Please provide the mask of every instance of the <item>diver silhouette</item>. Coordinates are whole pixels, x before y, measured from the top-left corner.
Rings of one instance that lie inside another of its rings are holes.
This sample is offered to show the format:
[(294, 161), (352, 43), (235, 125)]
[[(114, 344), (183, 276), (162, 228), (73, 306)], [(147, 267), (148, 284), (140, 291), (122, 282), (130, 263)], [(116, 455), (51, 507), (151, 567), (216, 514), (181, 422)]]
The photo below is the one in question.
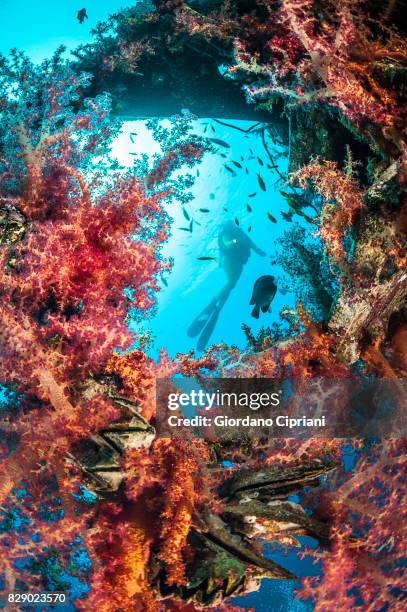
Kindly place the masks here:
[(220, 267), (224, 270), (226, 277), (226, 282), (221, 289), (198, 316), (194, 320), (187, 330), (188, 337), (195, 337), (199, 335), (197, 344), (197, 348), (200, 352), (204, 350), (216, 325), (219, 315), (229, 296), (240, 277), (244, 267), (250, 257), (252, 250), (260, 256), (264, 257), (266, 253), (257, 247), (249, 237), (238, 227), (232, 221), (228, 221), (221, 228), (218, 238), (218, 242), (220, 258)]

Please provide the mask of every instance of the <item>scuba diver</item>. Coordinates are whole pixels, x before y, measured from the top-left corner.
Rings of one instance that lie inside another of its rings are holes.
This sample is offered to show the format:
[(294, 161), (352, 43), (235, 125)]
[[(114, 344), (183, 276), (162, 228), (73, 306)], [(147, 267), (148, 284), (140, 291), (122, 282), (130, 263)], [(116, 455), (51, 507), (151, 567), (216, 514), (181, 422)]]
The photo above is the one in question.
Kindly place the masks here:
[(266, 253), (257, 247), (249, 237), (238, 227), (232, 221), (228, 221), (221, 228), (218, 238), (218, 242), (220, 258), (220, 267), (224, 270), (226, 277), (226, 283), (205, 308), (194, 320), (187, 330), (188, 337), (195, 337), (199, 335), (197, 344), (197, 348), (200, 352), (204, 350), (215, 327), (220, 313), (230, 294), (240, 277), (244, 267), (249, 259), (252, 250), (260, 256), (264, 257)]

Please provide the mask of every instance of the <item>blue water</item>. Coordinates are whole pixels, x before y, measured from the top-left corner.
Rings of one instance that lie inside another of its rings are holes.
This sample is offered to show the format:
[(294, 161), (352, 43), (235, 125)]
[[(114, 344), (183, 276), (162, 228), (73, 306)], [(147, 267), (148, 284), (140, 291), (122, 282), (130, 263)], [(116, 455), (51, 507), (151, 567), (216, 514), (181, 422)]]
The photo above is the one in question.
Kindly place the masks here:
[[(253, 252), (219, 317), (211, 342), (222, 342), (244, 348), (247, 343), (242, 328), (243, 323), (248, 324), (256, 334), (262, 326), (279, 321), (279, 313), (283, 306), (294, 307), (296, 299), (293, 293), (283, 293), (280, 286), (273, 301), (271, 313), (261, 314), (258, 321), (251, 316), (252, 308), (249, 304), (254, 283), (259, 276), (266, 274), (282, 277), (283, 272), (280, 267), (271, 265), (270, 257), (275, 254), (277, 240), (288, 226), (282, 220), (280, 211), (287, 211), (287, 204), (278, 191), (278, 174), (266, 168), (268, 159), (260, 137), (254, 134), (244, 135), (232, 127), (227, 127), (205, 118), (193, 121), (194, 133), (201, 136), (207, 124), (215, 129), (209, 135), (228, 142), (230, 149), (219, 147), (217, 152), (207, 153), (199, 167), (199, 174), (192, 189), (194, 200), (185, 207), (189, 216), (196, 221), (192, 234), (179, 229), (188, 225), (181, 206), (176, 202), (170, 204), (168, 211), (173, 220), (171, 236), (163, 251), (163, 256), (174, 258), (172, 273), (166, 279), (168, 287), (162, 282), (157, 309), (153, 319), (145, 326), (154, 336), (153, 356), (163, 347), (172, 355), (195, 348), (196, 340), (189, 338), (186, 331), (190, 323), (220, 289), (225, 281), (225, 276), (217, 261), (199, 261), (199, 256), (218, 258), (218, 233), (224, 222), (238, 220), (240, 228), (246, 232), (251, 227), (250, 238), (267, 254), (263, 258)], [(122, 132), (113, 147), (113, 153), (122, 165), (132, 167), (135, 154), (145, 153), (150, 156), (160, 150), (141, 120), (124, 123)], [(284, 173), (287, 163), (284, 150), (276, 150), (274, 154), (279, 157), (280, 169)], [(231, 125), (246, 129), (253, 124), (235, 120)], [(261, 190), (258, 181), (259, 172), (266, 182), (266, 191)], [(141, 331), (139, 324), (134, 322), (133, 329), (137, 334)], [(277, 223), (270, 222), (267, 211), (277, 219)], [(232, 165), (234, 160), (243, 165), (242, 170)], [(208, 208), (210, 213), (200, 213), (199, 208)], [(235, 170), (234, 175), (225, 168), (225, 164)], [(131, 142), (130, 133), (137, 134)], [(257, 158), (265, 162), (262, 167)], [(227, 154), (226, 158), (221, 157), (220, 153)], [(247, 197), (255, 192), (255, 197)], [(169, 123), (164, 119), (163, 126)], [(248, 212), (247, 205), (253, 209)]]
[[(115, 12), (122, 6), (129, 6), (135, 3), (121, 0), (104, 0), (100, 1), (90, 0), (65, 0), (61, 2), (55, 2), (55, 0), (42, 0), (37, 2), (33, 0), (0, 0), (0, 22), (1, 26), (0, 47), (0, 53), (7, 54), (11, 48), (17, 48), (26, 51), (33, 61), (38, 62), (50, 56), (61, 44), (70, 49), (75, 49), (78, 45), (89, 42), (91, 38), (91, 29), (95, 27), (100, 20), (105, 20), (110, 14)], [(87, 8), (89, 19), (82, 24), (77, 21), (76, 14), (83, 6)]]

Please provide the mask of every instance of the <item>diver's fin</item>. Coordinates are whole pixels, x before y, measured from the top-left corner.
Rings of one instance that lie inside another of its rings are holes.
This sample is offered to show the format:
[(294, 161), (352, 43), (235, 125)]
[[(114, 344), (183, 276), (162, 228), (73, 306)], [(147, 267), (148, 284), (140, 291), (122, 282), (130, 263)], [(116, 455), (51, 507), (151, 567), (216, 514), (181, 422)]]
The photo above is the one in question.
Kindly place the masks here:
[(197, 351), (204, 351), (216, 325), (222, 307), (217, 307), (213, 312), (207, 324), (204, 328), (198, 340), (197, 347)]
[(269, 303), (266, 305), (261, 306), (261, 311), (264, 313), (268, 312), (270, 307), (270, 303)]
[(260, 312), (260, 308), (258, 304), (257, 303), (253, 309), (251, 314), (253, 318), (259, 319)]
[(205, 315), (199, 315), (192, 323), (189, 327), (188, 326), (187, 333), (188, 337), (192, 338), (197, 336), (208, 322), (209, 314)]
[(187, 330), (187, 335), (190, 337), (196, 337), (202, 330), (208, 322), (210, 317), (214, 310), (216, 306), (217, 300), (216, 296), (197, 317), (193, 321)]

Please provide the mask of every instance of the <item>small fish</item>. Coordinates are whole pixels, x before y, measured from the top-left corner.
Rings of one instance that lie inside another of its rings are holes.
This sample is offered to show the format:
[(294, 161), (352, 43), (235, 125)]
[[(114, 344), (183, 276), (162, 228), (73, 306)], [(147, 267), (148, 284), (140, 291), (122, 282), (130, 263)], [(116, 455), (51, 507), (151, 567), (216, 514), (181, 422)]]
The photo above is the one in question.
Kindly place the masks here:
[(247, 231), (248, 231), (249, 234), (251, 232), (252, 228), (250, 225)]
[(210, 209), (206, 208), (200, 208), (199, 211), (203, 213), (209, 213), (210, 211)]
[(196, 174), (197, 177), (201, 176), (200, 175), (200, 171), (201, 170), (197, 169)]
[(313, 219), (302, 210), (304, 203), (303, 196), (295, 193), (290, 194), (281, 190), (280, 191), (281, 195), (285, 198), (291, 210), (303, 218), (310, 223), (313, 223)]
[(202, 224), (195, 220), (194, 219), (194, 223), (199, 226), (203, 225)]
[(238, 218), (235, 218), (235, 223), (238, 227), (239, 226), (239, 222)]
[(212, 132), (215, 132), (216, 131), (214, 126), (211, 124), (211, 126), (210, 126), (212, 130)]
[(275, 296), (277, 288), (274, 277), (270, 275), (265, 275), (258, 278), (254, 284), (252, 296), (249, 305), (254, 305), (251, 315), (258, 320), (260, 313), (260, 308), (263, 313), (269, 312), (271, 303)]
[(215, 198), (215, 194), (214, 193), (210, 193), (209, 195), (209, 199), (212, 200), (216, 199)]
[(216, 261), (216, 258), (212, 257), (204, 256), (202, 257), (198, 257), (197, 259), (201, 261)]
[(228, 212), (228, 209), (225, 207), (222, 209), (226, 212)]
[(252, 212), (252, 207), (248, 204), (246, 205), (248, 212)]
[(254, 156), (254, 152), (252, 148), (249, 149), (249, 150), (252, 156), (253, 154)]
[(255, 197), (256, 196), (256, 192), (253, 193), (248, 195), (249, 198)]
[(228, 165), (224, 164), (225, 169), (235, 176), (236, 176), (236, 174), (233, 169), (231, 169)]
[(274, 223), (277, 223), (277, 219), (269, 212), (267, 212), (267, 215), (270, 221)]
[(249, 172), (248, 168), (245, 168), (245, 171), (248, 176)]
[(166, 279), (162, 276), (161, 275), (161, 280), (163, 284), (167, 287), (168, 287), (168, 283)]
[(88, 19), (88, 16), (86, 8), (81, 8), (77, 13), (77, 19), (80, 24), (81, 24), (86, 20), (84, 19)]
[(225, 159), (227, 158), (227, 155), (225, 153), (221, 153), (220, 156)]
[(240, 159), (243, 163), (244, 159), (244, 156), (242, 155), (241, 154)]
[(242, 165), (239, 162), (232, 160), (232, 162), (237, 168), (242, 169)]
[(191, 232), (191, 229), (189, 228), (183, 227), (181, 227), (177, 229), (188, 232)]
[(190, 232), (192, 233), (193, 229), (193, 220), (191, 220), (189, 227)]
[(130, 139), (131, 143), (134, 143), (134, 137), (137, 136), (137, 133), (130, 133)]
[(262, 190), (265, 191), (266, 191), (266, 185), (261, 175), (262, 174), (258, 174), (257, 176), (259, 185)]
[(209, 138), (210, 141), (215, 144), (219, 146), (221, 146), (225, 148), (230, 148), (230, 146), (226, 141), (216, 138)]
[(259, 157), (257, 157), (258, 163), (263, 166), (264, 164), (263, 160)]
[(184, 216), (187, 221), (190, 221), (190, 216), (184, 207), (182, 208), (183, 214)]
[(287, 212), (282, 212), (280, 213), (284, 220), (288, 221), (286, 222), (290, 222), (292, 221), (293, 213), (294, 212), (291, 211)]

